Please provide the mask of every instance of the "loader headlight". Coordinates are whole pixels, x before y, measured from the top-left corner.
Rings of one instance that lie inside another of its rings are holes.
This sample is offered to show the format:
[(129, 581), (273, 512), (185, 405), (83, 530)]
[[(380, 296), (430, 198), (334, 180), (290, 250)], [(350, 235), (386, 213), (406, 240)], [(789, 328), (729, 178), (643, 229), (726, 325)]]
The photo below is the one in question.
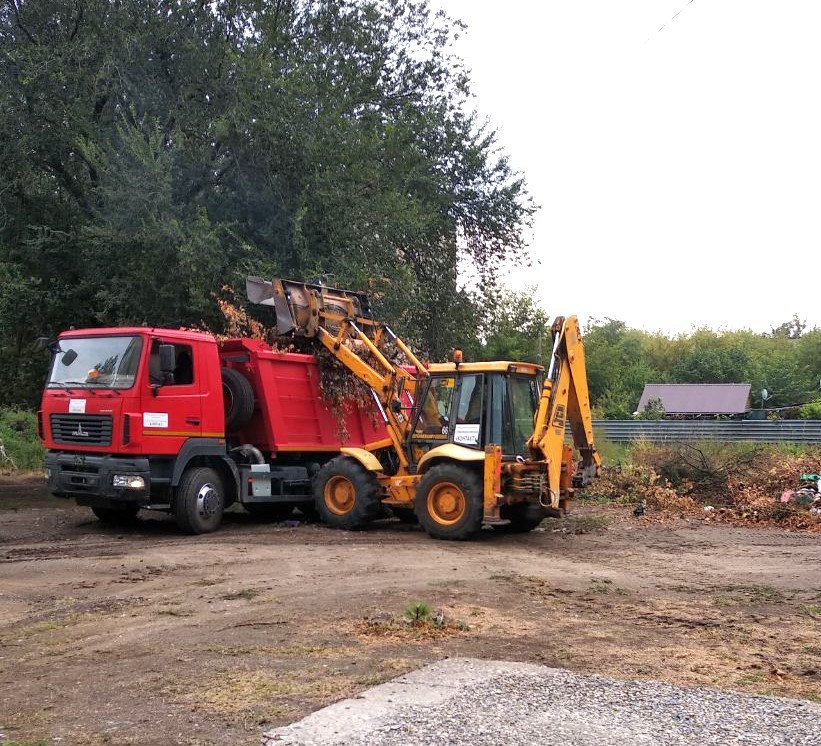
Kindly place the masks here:
[(113, 477), (113, 486), (116, 487), (133, 489), (137, 490), (141, 489), (145, 489), (145, 480), (142, 476), (128, 475), (115, 475)]

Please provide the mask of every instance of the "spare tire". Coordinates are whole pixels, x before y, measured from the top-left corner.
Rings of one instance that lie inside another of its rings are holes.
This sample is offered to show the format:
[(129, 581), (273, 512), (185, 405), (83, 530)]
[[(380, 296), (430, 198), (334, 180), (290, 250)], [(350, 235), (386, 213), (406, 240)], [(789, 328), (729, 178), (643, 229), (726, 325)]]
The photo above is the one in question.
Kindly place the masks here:
[(225, 423), (226, 431), (231, 432), (239, 429), (249, 421), (253, 413), (254, 405), (254, 395), (249, 381), (240, 372), (224, 366), (221, 370), (225, 417)]

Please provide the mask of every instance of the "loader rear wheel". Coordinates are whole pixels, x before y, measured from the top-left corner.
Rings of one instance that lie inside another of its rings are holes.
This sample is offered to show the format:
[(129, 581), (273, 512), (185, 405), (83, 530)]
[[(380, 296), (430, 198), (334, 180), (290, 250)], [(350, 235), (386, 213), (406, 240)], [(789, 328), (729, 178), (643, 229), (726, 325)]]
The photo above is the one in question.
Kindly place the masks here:
[(231, 432), (239, 429), (249, 421), (253, 413), (254, 405), (254, 393), (249, 381), (240, 372), (223, 366), (221, 373), (225, 418), (225, 426), (227, 431)]
[(317, 474), (314, 481), (315, 504), (322, 522), (332, 527), (350, 530), (355, 530), (363, 528), (382, 514), (379, 485), (375, 477), (358, 462), (348, 457), (341, 456), (333, 459), (323, 466)]
[(173, 503), (173, 514), (176, 522), (181, 531), (191, 534), (198, 534), (211, 532), (217, 529), (221, 522), (225, 505), (224, 490), (221, 478), (217, 471), (211, 468), (194, 466), (185, 471), (175, 492)]
[(430, 536), (437, 539), (460, 540), (470, 539), (480, 531), (484, 512), (482, 480), (476, 472), (462, 465), (446, 463), (431, 467), (419, 483), (415, 499), (415, 511), (421, 525)]
[(501, 517), (509, 520), (509, 524), (499, 525), (494, 525), (494, 529), (503, 533), (527, 533), (538, 527), (547, 516), (546, 511), (539, 505), (523, 503), (512, 505), (502, 507)]

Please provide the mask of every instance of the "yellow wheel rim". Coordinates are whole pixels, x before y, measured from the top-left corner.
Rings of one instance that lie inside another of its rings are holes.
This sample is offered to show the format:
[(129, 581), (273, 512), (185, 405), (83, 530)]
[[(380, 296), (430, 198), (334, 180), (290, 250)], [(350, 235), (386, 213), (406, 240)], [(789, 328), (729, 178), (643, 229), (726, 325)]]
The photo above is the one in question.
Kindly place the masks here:
[(452, 525), (460, 521), (466, 512), (466, 501), (465, 496), (461, 488), (451, 482), (442, 482), (433, 486), (427, 495), (427, 510), (432, 519), (440, 525)]
[(343, 476), (333, 476), (326, 484), (324, 490), (324, 497), (325, 503), (329, 510), (335, 514), (340, 515), (345, 515), (353, 508), (355, 503), (356, 491), (354, 486), (350, 480)]

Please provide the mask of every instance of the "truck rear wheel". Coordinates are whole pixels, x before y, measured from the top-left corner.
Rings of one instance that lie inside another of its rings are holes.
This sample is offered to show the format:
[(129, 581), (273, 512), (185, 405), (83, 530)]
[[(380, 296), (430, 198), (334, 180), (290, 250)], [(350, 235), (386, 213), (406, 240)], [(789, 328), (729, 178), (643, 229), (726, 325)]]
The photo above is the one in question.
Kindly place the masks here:
[(139, 511), (139, 506), (132, 503), (126, 503), (115, 507), (101, 507), (93, 506), (91, 510), (101, 523), (108, 524), (120, 524), (134, 522)]
[(222, 367), (221, 372), (225, 417), (225, 426), (227, 431), (231, 432), (239, 429), (248, 422), (253, 414), (254, 404), (253, 390), (248, 380), (239, 372), (227, 367)]
[(175, 492), (173, 504), (173, 514), (176, 522), (181, 531), (191, 534), (200, 534), (214, 531), (221, 523), (225, 505), (224, 489), (220, 475), (213, 468), (193, 466), (185, 471)]
[(430, 536), (437, 539), (458, 540), (470, 539), (480, 531), (484, 513), (482, 480), (476, 472), (458, 464), (446, 463), (431, 467), (421, 480), (417, 488), (415, 500), (415, 511), (421, 525)]
[(356, 461), (348, 457), (341, 456), (333, 459), (324, 465), (317, 474), (314, 480), (315, 505), (321, 521), (332, 527), (353, 530), (363, 528), (382, 514), (379, 484), (374, 476)]

